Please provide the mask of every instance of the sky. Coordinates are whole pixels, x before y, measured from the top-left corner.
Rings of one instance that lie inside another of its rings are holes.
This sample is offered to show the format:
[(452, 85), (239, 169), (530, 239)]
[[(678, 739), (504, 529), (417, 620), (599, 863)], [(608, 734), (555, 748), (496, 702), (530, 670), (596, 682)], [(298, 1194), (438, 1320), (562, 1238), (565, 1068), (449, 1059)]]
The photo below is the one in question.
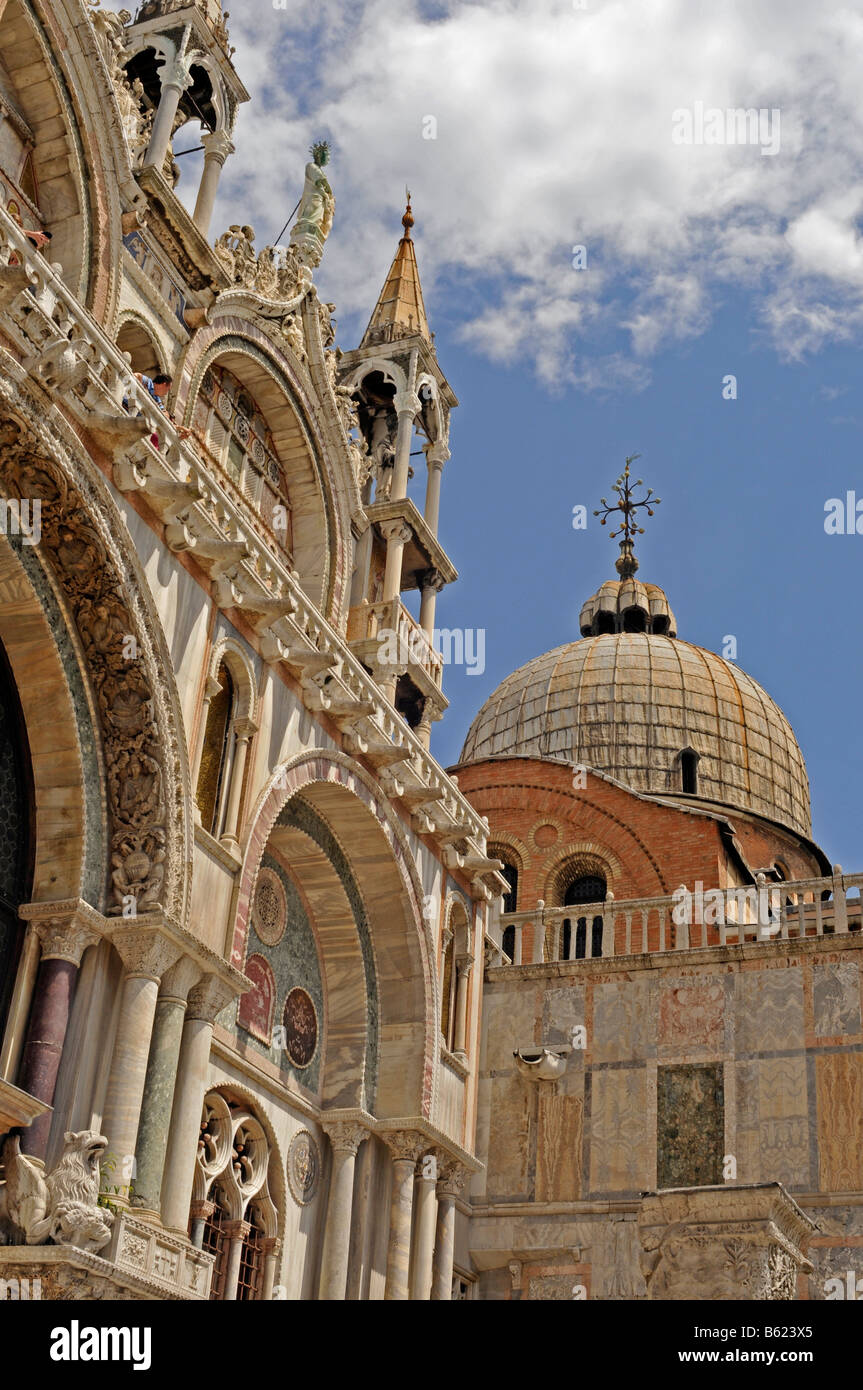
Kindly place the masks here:
[[(641, 578), (665, 587), (684, 639), (717, 651), (733, 635), (739, 665), (762, 683), (790, 719), (807, 760), (816, 840), (848, 872), (863, 868), (859, 784), (863, 763), (861, 587), (863, 535), (825, 532), (828, 500), (863, 494), (859, 378), (863, 355), (863, 1), (543, 0), (286, 0), (233, 0), (230, 27), (237, 69), (254, 98), (240, 116), (213, 223), (214, 235), (235, 221), (255, 225), (259, 247), (275, 240), (300, 196), (309, 144), (328, 138), (337, 218), (316, 280), (323, 299), (337, 302), (339, 346), (357, 345), (400, 237), (406, 184), (411, 188), (418, 260), (440, 363), (458, 396), (443, 484), (441, 537), (461, 576), (438, 600), (438, 624), (485, 631), (484, 670), (447, 669), (444, 685), (452, 707), (433, 733), (432, 751), (445, 766), (454, 763), (474, 713), (504, 676), (536, 655), (577, 637), (580, 605), (613, 571), (616, 546), (592, 515), (633, 452), (637, 471), (663, 500), (637, 547)], [(188, 156), (177, 193), (194, 195), (196, 158)], [(588, 508), (587, 530), (571, 526), (576, 505)], [(757, 120), (736, 124), (736, 109), (754, 110)]]

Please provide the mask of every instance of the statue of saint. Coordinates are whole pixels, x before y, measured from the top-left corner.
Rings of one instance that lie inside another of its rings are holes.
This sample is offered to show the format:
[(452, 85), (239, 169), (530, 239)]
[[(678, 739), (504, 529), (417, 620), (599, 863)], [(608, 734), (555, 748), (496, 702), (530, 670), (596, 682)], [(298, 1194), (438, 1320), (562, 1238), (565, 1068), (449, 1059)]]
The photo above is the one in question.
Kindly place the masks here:
[(291, 243), (315, 265), (319, 263), (325, 241), (332, 227), (335, 207), (335, 199), (324, 169), (329, 160), (329, 147), (327, 142), (319, 142), (312, 147), (312, 159), (307, 165), (305, 171), (305, 183), (296, 221), (291, 232)]

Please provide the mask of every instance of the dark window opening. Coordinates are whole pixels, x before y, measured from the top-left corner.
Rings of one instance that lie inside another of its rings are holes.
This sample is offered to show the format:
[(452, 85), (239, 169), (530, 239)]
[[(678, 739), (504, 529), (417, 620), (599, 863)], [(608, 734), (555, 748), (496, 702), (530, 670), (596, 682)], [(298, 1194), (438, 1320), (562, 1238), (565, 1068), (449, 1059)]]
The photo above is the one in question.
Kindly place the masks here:
[(227, 1213), (221, 1205), (218, 1194), (213, 1194), (213, 1200), (215, 1204), (212, 1214), (207, 1218), (204, 1229), (202, 1247), (203, 1251), (215, 1256), (210, 1295), (210, 1300), (217, 1301), (223, 1297), (227, 1264), (228, 1240), (222, 1228), (228, 1219)]
[(396, 689), (395, 709), (406, 721), (410, 727), (415, 729), (420, 724), (425, 708), (425, 699), (408, 676), (403, 675), (398, 678)]
[(656, 615), (652, 620), (652, 633), (659, 635), (667, 635), (669, 631), (669, 619), (667, 615)]
[(598, 874), (579, 876), (571, 882), (564, 893), (563, 906), (579, 905), (600, 902), (605, 900), (607, 892), (607, 886), (605, 878)]
[(646, 631), (647, 625), (647, 616), (643, 609), (637, 608), (628, 608), (623, 615), (623, 631), (627, 633), (642, 633)]
[(256, 1212), (251, 1212), (246, 1216), (251, 1228), (248, 1234), (244, 1239), (241, 1252), (237, 1288), (237, 1301), (253, 1301), (259, 1298), (264, 1264), (263, 1249), (263, 1233), (258, 1223), (259, 1219)]
[(0, 954), (0, 1037), (12, 994), (23, 932), (18, 913), (19, 906), (30, 898), (29, 887), (32, 878), (34, 841), (32, 823), (34, 802), (30, 756), (25, 726), (14, 678), (4, 650), (0, 645)]
[(514, 960), (515, 951), (516, 931), (515, 927), (511, 925), (504, 928), (501, 945), (503, 951), (511, 962)]
[[(564, 919), (561, 940), (561, 959), (587, 959), (587, 917), (581, 917), (576, 920), (575, 935), (575, 951), (571, 952), (572, 940), (572, 925), (570, 919)], [(591, 931), (591, 945), (590, 958), (602, 956), (603, 917), (598, 914), (592, 918)]]
[(597, 635), (606, 635), (615, 633), (615, 619), (613, 614), (604, 611), (597, 614), (595, 625)]
[(684, 793), (693, 795), (697, 794), (698, 773), (697, 775), (698, 755), (691, 750), (686, 750), (680, 754), (681, 780), (681, 788)]

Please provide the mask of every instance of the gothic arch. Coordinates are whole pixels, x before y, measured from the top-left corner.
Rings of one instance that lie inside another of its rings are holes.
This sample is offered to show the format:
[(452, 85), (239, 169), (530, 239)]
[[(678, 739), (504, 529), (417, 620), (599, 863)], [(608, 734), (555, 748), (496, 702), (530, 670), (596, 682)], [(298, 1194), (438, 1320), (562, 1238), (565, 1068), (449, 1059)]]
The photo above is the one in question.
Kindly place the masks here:
[(105, 855), (102, 902), (94, 905), (116, 915), (131, 896), (141, 912), (160, 908), (185, 925), (190, 897), (192, 826), (189, 767), (180, 704), (164, 635), (138, 558), (105, 480), (70, 428), (25, 389), (0, 380), (0, 488), (7, 497), (41, 499), (41, 555), (62, 598), (81, 651), (101, 739), (109, 846)]
[(207, 677), (212, 680), (216, 679), (220, 665), (224, 662), (227, 666), (234, 681), (237, 698), (235, 717), (255, 720), (258, 700), (256, 674), (247, 649), (238, 641), (229, 635), (223, 634), (213, 644), (207, 666)]
[[(410, 849), (395, 816), (379, 794), (374, 780), (345, 754), (332, 750), (304, 752), (277, 770), (259, 798), (251, 823), (240, 881), (231, 962), (240, 965), (245, 957), (251, 899), (261, 859), (281, 812), (298, 793), (326, 823), (348, 861), (367, 915), (373, 948), (379, 1017), (380, 1048), (374, 1113), (382, 1117), (432, 1114), (432, 1082), (439, 1003), (431, 928), (422, 915), (422, 887)], [(359, 1016), (347, 1017), (355, 1003), (346, 1005), (344, 1024), (359, 1024)], [(328, 972), (327, 946), (321, 936), (322, 969)], [(331, 1022), (333, 1016), (332, 981), (327, 983)]]

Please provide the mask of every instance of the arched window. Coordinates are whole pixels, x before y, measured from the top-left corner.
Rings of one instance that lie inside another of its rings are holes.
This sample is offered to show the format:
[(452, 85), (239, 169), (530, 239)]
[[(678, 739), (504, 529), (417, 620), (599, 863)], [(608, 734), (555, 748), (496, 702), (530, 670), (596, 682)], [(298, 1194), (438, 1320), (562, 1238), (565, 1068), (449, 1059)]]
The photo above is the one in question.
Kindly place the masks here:
[(277, 1235), (277, 1211), (270, 1195), (269, 1167), (275, 1160), (260, 1121), (241, 1100), (214, 1091), (205, 1098), (193, 1191), (193, 1211), (202, 1204), (210, 1211), (196, 1241), (194, 1218), (192, 1224), (192, 1240), (216, 1257), (210, 1295), (213, 1300), (259, 1300), (264, 1294), (264, 1241)]
[(215, 1258), (211, 1284), (210, 1299), (216, 1301), (221, 1300), (224, 1295), (225, 1280), (229, 1242), (223, 1229), (230, 1217), (222, 1203), (221, 1196), (217, 1188), (210, 1197), (214, 1208), (205, 1221), (202, 1247), (205, 1252), (212, 1254)]
[(218, 690), (210, 697), (197, 785), (197, 801), (203, 827), (216, 838), (220, 833), (224, 815), (230, 756), (235, 699), (234, 683), (226, 663), (222, 662), (218, 669), (217, 679)]
[(246, 1218), (250, 1228), (244, 1239), (241, 1252), (237, 1291), (237, 1300), (242, 1301), (256, 1301), (260, 1296), (262, 1284), (264, 1259), (263, 1254), (264, 1232), (262, 1228), (260, 1215), (256, 1207), (251, 1207)]
[(691, 749), (687, 749), (680, 753), (681, 789), (685, 794), (696, 795), (698, 790), (698, 767), (699, 755)]
[(272, 433), (255, 399), (234, 374), (225, 367), (214, 364), (205, 372), (193, 417), (193, 429), (201, 445), (234, 487), (253, 504), (258, 514), (282, 550), (290, 553), (293, 545), (291, 511), (285, 474), (278, 458)]
[(32, 868), (31, 811), (33, 806), (31, 765), (25, 726), (13, 675), (4, 651), (0, 645), (0, 1039), (2, 1033), (14, 983), (21, 932), (18, 910), (21, 903), (28, 900)]
[[(504, 915), (517, 912), (519, 871), (507, 849), (501, 845), (490, 844), (488, 848), (489, 858), (501, 861), (504, 866), (501, 872), (509, 887), (509, 892), (504, 895), (502, 911)], [(504, 927), (501, 942), (502, 949), (511, 962), (514, 957), (516, 929), (512, 924)]]
[(122, 324), (117, 336), (117, 346), (121, 352), (129, 354), (132, 372), (143, 374), (151, 378), (163, 371), (155, 344), (143, 325), (131, 318)]
[[(582, 874), (571, 882), (564, 892), (563, 906), (573, 906), (603, 902), (607, 892), (607, 882), (600, 874)], [(587, 941), (588, 919), (587, 915), (575, 919), (575, 938), (573, 943), (573, 920), (568, 918), (563, 921), (561, 948), (562, 959), (582, 959), (587, 957)], [(602, 937), (603, 919), (600, 914), (593, 914), (591, 926), (591, 957), (599, 957), (602, 952)]]
[(454, 939), (451, 933), (445, 943), (442, 964), (441, 995), (441, 1031), (447, 1050), (452, 1051), (454, 1038), (456, 975), (454, 967)]

